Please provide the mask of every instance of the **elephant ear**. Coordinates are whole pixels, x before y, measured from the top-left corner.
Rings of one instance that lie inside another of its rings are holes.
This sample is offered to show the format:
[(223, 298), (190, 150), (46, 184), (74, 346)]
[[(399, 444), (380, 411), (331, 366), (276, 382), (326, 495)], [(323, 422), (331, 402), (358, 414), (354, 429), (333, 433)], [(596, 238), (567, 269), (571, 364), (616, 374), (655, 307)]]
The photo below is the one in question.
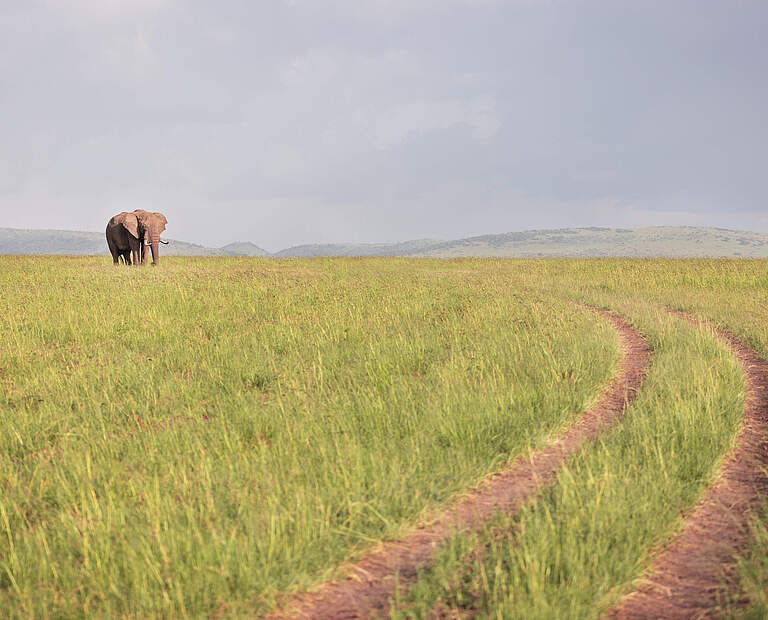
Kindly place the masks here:
[(136, 216), (132, 213), (126, 213), (122, 220), (122, 224), (125, 229), (135, 238), (139, 238), (138, 224), (138, 220)]
[(162, 230), (165, 230), (166, 228), (167, 223), (167, 219), (162, 213), (156, 212), (155, 214), (158, 218), (162, 225)]

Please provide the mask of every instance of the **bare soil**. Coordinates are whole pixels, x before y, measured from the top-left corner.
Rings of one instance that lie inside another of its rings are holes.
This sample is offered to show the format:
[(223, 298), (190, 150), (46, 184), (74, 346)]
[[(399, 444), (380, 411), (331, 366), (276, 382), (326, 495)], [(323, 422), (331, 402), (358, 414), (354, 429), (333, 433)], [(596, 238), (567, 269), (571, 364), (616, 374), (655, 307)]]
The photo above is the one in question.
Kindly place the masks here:
[(592, 440), (618, 420), (642, 384), (649, 365), (650, 349), (644, 338), (617, 315), (604, 310), (592, 308), (612, 325), (618, 334), (622, 357), (617, 373), (596, 404), (580, 416), (578, 420), (557, 438), (538, 451), (515, 460), (504, 470), (486, 479), (476, 488), (464, 494), (443, 511), (433, 515), (401, 540), (388, 541), (371, 550), (353, 564), (345, 567), (343, 579), (323, 583), (313, 591), (299, 594), (286, 602), (283, 608), (273, 613), (271, 618), (311, 618), (334, 619), (386, 616), (397, 587), (402, 594), (418, 577), (418, 572), (432, 562), (440, 544), (446, 541), (457, 531), (479, 528), (498, 511), (513, 513), (553, 483), (566, 459), (578, 451), (585, 442)]
[(673, 313), (691, 322), (710, 327), (732, 351), (746, 376), (748, 388), (743, 425), (732, 450), (715, 476), (715, 481), (685, 519), (683, 528), (656, 559), (635, 590), (628, 595), (607, 615), (612, 618), (627, 619), (652, 619), (711, 618), (725, 615), (724, 604), (727, 596), (733, 597), (738, 591), (736, 569), (737, 555), (749, 541), (749, 519), (760, 498), (768, 492), (768, 363), (726, 331), (684, 313)]

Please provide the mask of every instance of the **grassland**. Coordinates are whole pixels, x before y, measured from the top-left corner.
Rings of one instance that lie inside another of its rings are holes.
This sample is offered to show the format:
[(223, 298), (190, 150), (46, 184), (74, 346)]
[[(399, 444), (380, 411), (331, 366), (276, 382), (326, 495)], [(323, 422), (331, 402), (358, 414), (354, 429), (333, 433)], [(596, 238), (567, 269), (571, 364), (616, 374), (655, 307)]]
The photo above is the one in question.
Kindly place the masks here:
[(592, 401), (608, 379), (617, 356), (614, 334), (591, 313), (569, 303), (522, 295), (508, 284), (506, 268), (464, 270), (438, 263), (334, 261), (168, 260), (158, 270), (117, 269), (98, 259), (3, 258), (2, 263), (1, 431), (3, 496), (0, 502), (0, 607), (16, 615), (180, 615), (261, 613), (272, 605), (276, 592), (317, 582), (337, 563), (378, 539), (394, 535), (423, 512), (497, 467), (502, 460), (538, 445)]
[[(655, 350), (652, 370), (638, 400), (627, 413), (624, 423), (571, 462), (542, 500), (512, 519), (502, 517), (477, 536), (458, 536), (445, 550), (441, 559), (400, 606), (399, 616), (418, 617), (438, 604), (450, 608), (472, 608), (484, 617), (568, 618), (595, 617), (616, 602), (648, 565), (651, 557), (678, 528), (685, 510), (699, 497), (734, 438), (743, 404), (743, 382), (729, 354), (706, 332), (699, 331), (662, 311), (663, 305), (709, 318), (735, 333), (763, 356), (768, 356), (768, 264), (763, 261), (635, 261), (613, 260), (609, 261), (532, 261), (520, 264), (527, 273), (538, 275), (534, 290), (562, 294), (562, 282), (575, 283), (566, 296), (613, 308), (629, 317), (650, 337)], [(764, 514), (754, 520), (754, 545), (746, 555), (741, 568), (742, 587), (752, 604), (748, 613), (757, 618), (766, 616), (768, 530)], [(730, 601), (722, 601), (723, 609), (729, 609)]]
[[(665, 542), (679, 524), (681, 512), (698, 498), (735, 435), (743, 405), (743, 379), (729, 353), (700, 330), (652, 309), (633, 308), (636, 322), (651, 339), (655, 354), (651, 371), (638, 399), (625, 414), (625, 422), (580, 453), (561, 473), (556, 485), (514, 517), (501, 516), (479, 535), (453, 541), (438, 565), (411, 594), (412, 603), (406, 615), (432, 608), (439, 597), (449, 607), (470, 607), (499, 618), (589, 618), (609, 608), (648, 564), (649, 552)], [(467, 567), (461, 561), (471, 548), (475, 554)]]
[[(472, 608), (492, 617), (591, 617), (624, 593), (658, 547), (680, 524), (680, 514), (699, 496), (734, 439), (744, 398), (744, 381), (729, 353), (709, 334), (668, 315), (661, 306), (673, 306), (716, 321), (768, 358), (768, 263), (763, 261), (665, 260), (359, 260), (169, 259), (159, 269), (117, 269), (98, 258), (0, 257), (0, 390), (0, 607), (15, 616), (139, 615), (240, 616), (267, 612), (281, 593), (311, 586), (379, 539), (396, 536), (424, 514), (514, 456), (541, 445), (597, 397), (619, 359), (613, 332), (582, 303), (611, 307), (640, 327), (654, 346), (653, 368), (637, 401), (614, 430), (570, 462), (554, 488), (512, 520), (501, 516), (485, 532), (458, 536), (398, 608), (401, 615), (420, 617), (437, 604)], [(755, 520), (756, 542), (740, 570), (757, 618), (764, 608), (766, 521)]]

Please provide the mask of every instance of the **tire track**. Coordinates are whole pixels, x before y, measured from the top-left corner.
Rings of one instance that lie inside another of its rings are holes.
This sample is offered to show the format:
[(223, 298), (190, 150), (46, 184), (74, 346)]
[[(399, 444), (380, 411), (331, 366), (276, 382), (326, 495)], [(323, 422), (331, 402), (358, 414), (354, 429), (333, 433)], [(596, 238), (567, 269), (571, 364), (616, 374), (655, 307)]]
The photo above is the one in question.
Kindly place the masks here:
[(768, 489), (768, 363), (727, 331), (685, 313), (669, 310), (673, 314), (699, 326), (708, 327), (731, 349), (747, 379), (748, 390), (744, 413), (744, 421), (733, 449), (717, 473), (713, 484), (685, 519), (683, 528), (657, 558), (636, 589), (625, 597), (606, 615), (620, 619), (639, 619), (662, 618), (669, 619), (718, 617), (725, 613), (721, 606), (727, 593), (735, 587), (737, 554), (748, 543), (750, 512)]
[(357, 618), (386, 615), (390, 601), (398, 588), (401, 593), (418, 578), (418, 571), (432, 562), (440, 544), (458, 530), (479, 528), (498, 511), (513, 513), (554, 482), (564, 461), (578, 451), (584, 443), (593, 439), (619, 419), (643, 382), (649, 365), (650, 349), (643, 336), (617, 315), (602, 309), (590, 308), (611, 324), (619, 338), (622, 357), (617, 373), (597, 403), (581, 415), (576, 422), (543, 448), (527, 457), (519, 457), (505, 470), (490, 477), (451, 506), (433, 516), (428, 523), (417, 527), (403, 539), (383, 543), (346, 568), (346, 576), (337, 581), (325, 582), (313, 591), (300, 594), (291, 599), (279, 610), (271, 614), (269, 618), (319, 618), (326, 619)]

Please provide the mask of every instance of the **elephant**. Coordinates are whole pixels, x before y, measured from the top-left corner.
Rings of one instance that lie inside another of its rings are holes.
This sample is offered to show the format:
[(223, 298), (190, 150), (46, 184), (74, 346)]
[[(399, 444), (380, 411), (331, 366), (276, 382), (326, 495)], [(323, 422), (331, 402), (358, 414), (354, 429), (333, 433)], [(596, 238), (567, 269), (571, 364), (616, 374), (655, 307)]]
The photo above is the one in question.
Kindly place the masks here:
[(161, 233), (166, 229), (167, 219), (162, 213), (155, 213), (142, 210), (136, 210), (130, 213), (123, 212), (111, 218), (106, 229), (106, 239), (115, 265), (119, 264), (120, 257), (122, 257), (126, 265), (139, 265), (146, 262), (147, 247), (151, 249), (153, 265), (157, 265), (159, 261), (159, 244), (169, 244), (161, 239)]

